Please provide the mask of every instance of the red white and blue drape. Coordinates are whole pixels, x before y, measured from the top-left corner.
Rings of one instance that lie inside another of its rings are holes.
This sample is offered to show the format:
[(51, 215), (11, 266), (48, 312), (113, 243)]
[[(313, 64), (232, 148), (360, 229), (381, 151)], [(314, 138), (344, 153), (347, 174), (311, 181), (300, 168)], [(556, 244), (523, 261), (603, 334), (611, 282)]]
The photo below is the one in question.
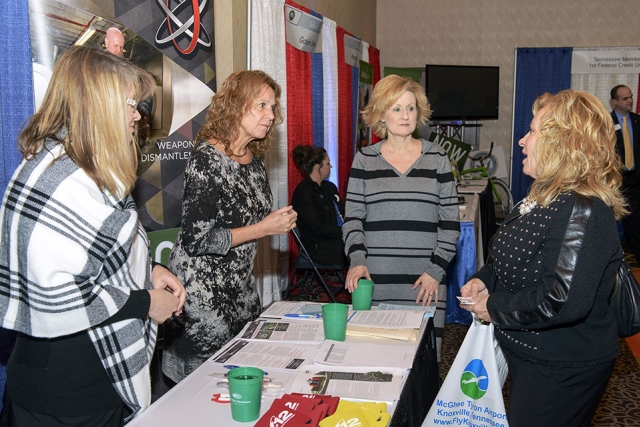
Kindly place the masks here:
[[(264, 70), (276, 79), (283, 89), (282, 102), (286, 117), (285, 123), (280, 126), (277, 144), (268, 155), (266, 161), (271, 187), (278, 207), (289, 205), (293, 191), (303, 176), (291, 159), (291, 150), (297, 145), (304, 144), (324, 147), (329, 155), (333, 168), (330, 180), (334, 182), (343, 196), (346, 192), (346, 184), (354, 155), (358, 104), (359, 69), (346, 63), (344, 59), (344, 37), (351, 34), (331, 20), (289, 0), (252, 0), (251, 68)], [(278, 289), (283, 289), (286, 285), (288, 266), (286, 259), (290, 247), (294, 252), (296, 247), (291, 238), (272, 238), (270, 248), (263, 244), (259, 251), (255, 266), (261, 270), (261, 275), (257, 279), (263, 290), (263, 304), (279, 299)], [(322, 19), (322, 53), (303, 52), (285, 42), (285, 4)], [(367, 50), (362, 59), (372, 64), (374, 71), (373, 85), (380, 79), (379, 50), (366, 44)]]

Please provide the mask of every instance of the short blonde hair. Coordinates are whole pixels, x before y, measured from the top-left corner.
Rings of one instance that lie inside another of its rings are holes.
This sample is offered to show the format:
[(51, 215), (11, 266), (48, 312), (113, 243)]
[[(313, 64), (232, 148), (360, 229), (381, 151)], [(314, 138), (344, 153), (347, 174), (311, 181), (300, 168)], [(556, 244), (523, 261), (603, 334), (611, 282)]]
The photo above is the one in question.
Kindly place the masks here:
[(609, 112), (598, 98), (588, 93), (569, 89), (561, 91), (555, 95), (546, 93), (536, 99), (533, 106), (534, 115), (547, 106), (550, 110), (542, 117), (535, 152), (537, 164), (537, 177), (532, 185), (530, 193), (541, 204), (545, 206), (561, 194), (572, 191), (585, 196), (596, 197), (612, 208), (617, 219), (627, 213), (625, 200), (620, 189), (622, 178), (621, 172), (622, 164), (616, 150), (616, 137), (612, 119)]
[[(127, 98), (134, 96), (136, 101), (149, 97), (156, 83), (150, 74), (121, 58), (101, 49), (77, 46), (66, 49), (57, 61), (40, 109), (33, 115), (19, 137), (19, 146), (24, 158), (28, 160), (41, 150), (46, 138), (58, 139), (69, 158), (91, 177), (100, 189), (105, 189), (115, 196), (123, 197), (131, 192), (137, 179), (139, 149), (129, 127)], [(61, 141), (57, 136), (64, 135), (63, 128), (68, 131)]]
[(364, 121), (372, 130), (375, 135), (384, 140), (387, 136), (387, 131), (386, 127), (381, 120), (388, 109), (407, 91), (412, 92), (416, 98), (416, 104), (418, 115), (417, 126), (421, 126), (427, 123), (431, 116), (432, 111), (424, 90), (421, 85), (415, 82), (409, 77), (402, 77), (395, 75), (389, 75), (379, 81), (374, 87), (370, 101), (361, 112)]
[(277, 82), (264, 71), (256, 70), (242, 70), (231, 74), (223, 83), (220, 89), (212, 98), (206, 117), (205, 123), (199, 131), (196, 137), (197, 141), (204, 139), (213, 139), (225, 147), (227, 155), (233, 155), (230, 146), (238, 138), (240, 124), (245, 114), (250, 112), (253, 102), (262, 92), (265, 86), (269, 87), (274, 91), (275, 97), (274, 122), (263, 139), (249, 142), (248, 148), (254, 156), (261, 157), (270, 149), (271, 143), (275, 136), (275, 127), (283, 122), (283, 115), (280, 103), (281, 88)]

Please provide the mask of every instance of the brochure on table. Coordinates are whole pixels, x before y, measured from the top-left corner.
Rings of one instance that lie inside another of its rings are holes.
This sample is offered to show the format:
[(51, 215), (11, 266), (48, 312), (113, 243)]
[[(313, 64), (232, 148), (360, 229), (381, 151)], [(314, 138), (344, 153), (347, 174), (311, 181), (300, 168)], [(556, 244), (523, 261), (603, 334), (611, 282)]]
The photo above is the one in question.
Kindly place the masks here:
[[(288, 316), (301, 316), (305, 314), (303, 311), (303, 307), (308, 306), (314, 306), (321, 307), (323, 303), (304, 302), (278, 301), (274, 301), (259, 317), (268, 318), (284, 318)], [(310, 316), (309, 319), (322, 320), (319, 318)], [(321, 313), (321, 309), (319, 309)]]
[(398, 329), (402, 328), (413, 329), (419, 329), (424, 318), (424, 313), (420, 311), (394, 310), (372, 310), (368, 311), (356, 311), (348, 321), (348, 325), (376, 328), (385, 328)]
[(436, 307), (435, 305), (431, 306), (411, 305), (404, 305), (384, 303), (380, 303), (380, 304), (374, 307), (378, 310), (401, 310), (420, 311), (424, 313), (424, 317), (432, 317), (435, 315)]
[(340, 396), (342, 398), (348, 398), (391, 402), (398, 399), (401, 393), (404, 374), (401, 369), (387, 368), (373, 370), (361, 367), (331, 367), (314, 365), (301, 368), (293, 382), (291, 391), (306, 394), (316, 394)]
[(412, 366), (414, 357), (416, 352), (416, 345), (413, 343), (402, 343), (394, 342), (392, 345), (380, 343), (355, 343), (347, 341), (343, 342), (330, 340), (326, 340), (322, 345), (316, 354), (313, 360), (316, 365), (373, 367), (390, 366), (405, 370), (409, 370)]
[(279, 320), (260, 320), (249, 322), (238, 336), (239, 339), (246, 340), (292, 342), (318, 344), (324, 341), (324, 335), (323, 324), (319, 322), (291, 321)]
[(214, 362), (228, 365), (232, 365), (256, 367), (266, 370), (273, 369), (296, 370), (301, 366), (312, 363), (313, 359), (321, 344), (300, 344), (273, 342), (247, 341), (245, 340), (234, 339), (227, 346), (210, 360)]

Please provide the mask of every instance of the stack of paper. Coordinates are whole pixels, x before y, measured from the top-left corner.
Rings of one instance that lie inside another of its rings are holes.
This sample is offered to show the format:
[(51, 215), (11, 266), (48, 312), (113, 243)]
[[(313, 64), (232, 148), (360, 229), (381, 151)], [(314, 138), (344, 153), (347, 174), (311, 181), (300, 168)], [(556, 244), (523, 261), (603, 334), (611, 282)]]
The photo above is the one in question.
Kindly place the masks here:
[(405, 328), (401, 329), (362, 327), (364, 326), (347, 325), (346, 335), (358, 337), (374, 337), (408, 341), (415, 341), (418, 335), (416, 329), (409, 329)]

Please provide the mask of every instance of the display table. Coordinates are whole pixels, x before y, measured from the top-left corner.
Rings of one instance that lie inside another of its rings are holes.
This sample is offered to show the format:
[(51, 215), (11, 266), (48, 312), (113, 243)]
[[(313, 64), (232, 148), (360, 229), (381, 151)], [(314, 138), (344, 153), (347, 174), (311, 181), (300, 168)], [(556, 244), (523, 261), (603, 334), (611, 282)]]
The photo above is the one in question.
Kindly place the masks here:
[[(228, 346), (218, 352), (126, 426), (131, 427), (139, 427), (144, 426), (165, 427), (186, 426), (193, 427), (204, 426), (222, 426), (226, 427), (251, 425), (255, 423), (242, 423), (233, 421), (231, 417), (230, 404), (212, 402), (212, 394), (221, 392), (216, 385), (221, 381), (219, 376), (212, 376), (219, 364), (212, 362), (225, 354)], [(422, 321), (417, 340), (405, 342), (407, 346), (415, 345), (415, 353), (411, 367), (403, 376), (403, 381), (398, 398), (387, 410), (392, 416), (389, 426), (404, 427), (420, 426), (437, 394), (439, 386), (439, 379), (435, 339), (435, 333), (432, 317), (427, 317)], [(298, 374), (296, 370), (285, 371), (259, 366), (275, 381), (283, 383), (282, 393), (290, 392), (294, 379)], [(345, 343), (354, 342), (370, 342), (380, 343), (382, 339), (393, 349), (398, 341), (381, 338), (347, 336)], [(277, 396), (264, 396), (261, 408), (261, 415), (266, 413)], [(390, 350), (388, 366), (395, 366), (397, 355)]]
[(497, 229), (495, 214), (493, 194), (492, 189), (487, 179), (480, 179), (476, 180), (467, 180), (462, 182), (457, 188), (458, 194), (462, 196), (465, 195), (476, 194), (480, 197), (478, 206), (479, 214), (480, 239), (477, 243), (477, 246), (482, 249), (483, 261), (483, 266), (488, 254), (488, 245), (491, 238)]
[(470, 312), (461, 308), (456, 297), (460, 295), (460, 289), (468, 280), (484, 263), (482, 248), (477, 242), (482, 242), (482, 228), (479, 210), (479, 195), (474, 193), (458, 195), (465, 200), (459, 205), (460, 217), (460, 235), (456, 247), (456, 253), (447, 270), (447, 301), (445, 323), (458, 323), (469, 325), (472, 319)]
[(488, 244), (496, 229), (492, 190), (490, 185), (486, 179), (464, 181), (458, 187), (458, 196), (465, 201), (459, 205), (460, 217), (460, 236), (456, 245), (456, 255), (447, 269), (448, 286), (447, 291), (447, 302), (445, 324), (453, 322), (470, 325), (472, 320), (471, 313), (461, 308), (456, 297), (460, 295), (460, 289), (478, 269), (484, 265), (488, 252)]

